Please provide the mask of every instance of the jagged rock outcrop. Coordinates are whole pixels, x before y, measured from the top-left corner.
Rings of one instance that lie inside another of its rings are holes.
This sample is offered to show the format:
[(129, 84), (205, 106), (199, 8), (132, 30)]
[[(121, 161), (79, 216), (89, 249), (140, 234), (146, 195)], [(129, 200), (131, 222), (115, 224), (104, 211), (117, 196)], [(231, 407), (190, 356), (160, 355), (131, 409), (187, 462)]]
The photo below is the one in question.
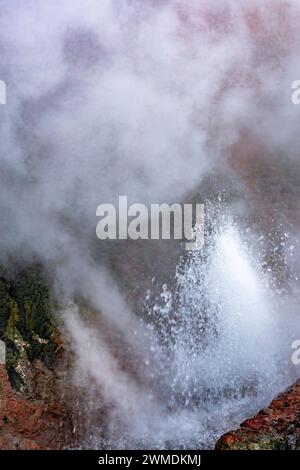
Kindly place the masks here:
[(242, 423), (240, 429), (229, 432), (221, 437), (216, 445), (216, 450), (300, 450), (300, 379), (296, 383), (276, 398), (267, 409), (261, 410), (255, 417), (248, 419)]

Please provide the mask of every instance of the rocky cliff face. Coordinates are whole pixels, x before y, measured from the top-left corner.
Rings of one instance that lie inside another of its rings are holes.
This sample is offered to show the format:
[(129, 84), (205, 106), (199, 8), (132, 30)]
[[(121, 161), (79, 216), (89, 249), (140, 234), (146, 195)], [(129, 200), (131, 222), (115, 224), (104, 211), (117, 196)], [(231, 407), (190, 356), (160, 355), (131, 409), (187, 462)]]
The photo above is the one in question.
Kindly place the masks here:
[(228, 433), (221, 437), (216, 445), (216, 450), (300, 450), (300, 379), (295, 384), (275, 399), (267, 409), (263, 409), (253, 418), (249, 419), (242, 423), (240, 429)]
[(58, 401), (51, 400), (51, 391), (48, 399), (40, 400), (36, 400), (30, 399), (12, 389), (5, 366), (0, 365), (0, 450), (14, 450), (18, 449), (22, 450), (37, 449), (57, 449), (63, 446), (65, 439), (65, 426), (67, 419), (67, 413), (62, 404)]

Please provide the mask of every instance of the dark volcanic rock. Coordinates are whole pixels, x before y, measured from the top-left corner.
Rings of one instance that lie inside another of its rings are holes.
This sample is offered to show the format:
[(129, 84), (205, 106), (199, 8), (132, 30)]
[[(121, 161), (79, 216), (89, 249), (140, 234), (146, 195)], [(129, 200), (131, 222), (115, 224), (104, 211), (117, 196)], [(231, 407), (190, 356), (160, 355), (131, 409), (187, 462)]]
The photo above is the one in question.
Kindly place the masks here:
[(300, 450), (300, 379), (295, 384), (277, 397), (271, 404), (269, 408), (261, 410), (256, 416), (245, 421), (241, 425), (240, 429), (229, 432), (221, 437), (216, 445), (216, 450)]

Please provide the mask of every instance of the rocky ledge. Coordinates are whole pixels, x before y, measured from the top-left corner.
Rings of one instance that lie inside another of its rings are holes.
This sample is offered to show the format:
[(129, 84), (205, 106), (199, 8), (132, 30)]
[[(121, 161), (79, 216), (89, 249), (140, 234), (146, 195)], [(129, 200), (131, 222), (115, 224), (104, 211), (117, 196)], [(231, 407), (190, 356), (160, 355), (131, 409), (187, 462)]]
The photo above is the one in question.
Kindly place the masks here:
[(0, 364), (0, 449), (13, 450), (18, 449), (23, 450), (59, 448), (63, 441), (64, 425), (66, 413), (64, 409), (59, 403), (51, 402), (46, 403), (45, 400), (34, 400), (26, 398), (21, 394), (12, 389), (5, 366)]
[(300, 450), (300, 379), (295, 384), (282, 393), (273, 401), (269, 407), (260, 411), (255, 417), (248, 419), (242, 423), (240, 429), (229, 432), (221, 437), (216, 445), (216, 450)]

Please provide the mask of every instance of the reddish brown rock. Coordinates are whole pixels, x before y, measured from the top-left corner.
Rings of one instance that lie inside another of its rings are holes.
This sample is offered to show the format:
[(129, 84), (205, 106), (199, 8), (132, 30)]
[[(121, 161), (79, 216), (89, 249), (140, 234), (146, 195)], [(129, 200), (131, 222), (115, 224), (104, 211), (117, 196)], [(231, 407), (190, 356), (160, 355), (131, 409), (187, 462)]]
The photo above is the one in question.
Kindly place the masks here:
[(64, 424), (67, 420), (67, 415), (63, 406), (59, 403), (54, 403), (38, 400), (28, 399), (21, 394), (13, 390), (9, 381), (5, 366), (0, 365), (0, 449), (14, 450), (17, 449), (25, 450), (34, 449), (59, 449), (65, 444), (64, 428)]
[(277, 397), (271, 404), (268, 409), (262, 410), (253, 418), (247, 420), (242, 423), (240, 429), (228, 433), (221, 437), (216, 445), (216, 450), (300, 450), (300, 379), (295, 384)]

